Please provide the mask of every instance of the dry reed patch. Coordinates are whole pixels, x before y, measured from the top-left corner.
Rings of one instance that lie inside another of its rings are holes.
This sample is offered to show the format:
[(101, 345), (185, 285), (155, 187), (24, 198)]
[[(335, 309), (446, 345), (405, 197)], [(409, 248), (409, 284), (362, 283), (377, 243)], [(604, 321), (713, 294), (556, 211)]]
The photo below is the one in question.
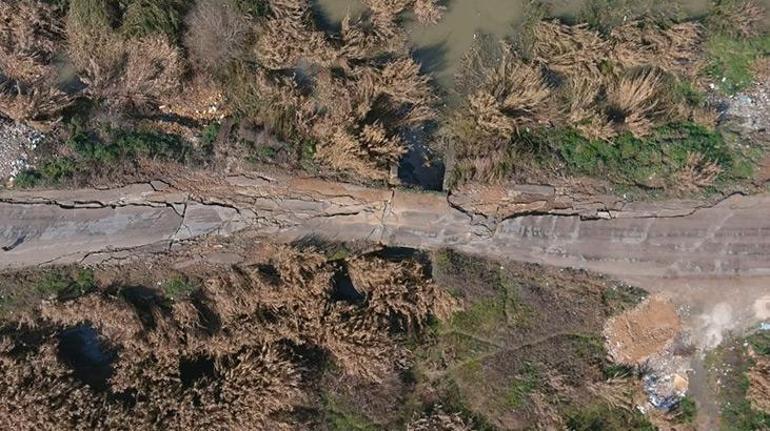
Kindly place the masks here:
[(515, 46), (493, 46), (483, 37), (464, 59), (457, 86), (466, 98), (447, 120), (445, 139), (454, 152), (454, 182), (471, 180), (495, 181), (521, 175), (534, 160), (544, 159), (546, 163), (559, 164), (558, 155), (551, 154), (559, 144), (535, 135), (549, 133), (537, 129), (575, 130), (584, 138), (609, 142), (628, 133), (637, 138), (649, 137), (654, 130), (673, 122), (693, 121), (710, 128), (716, 125), (719, 116), (701, 100), (687, 92), (688, 83), (703, 68), (703, 27), (695, 23), (680, 23), (665, 28), (647, 21), (634, 21), (615, 28), (609, 35), (603, 35), (583, 25), (568, 25), (555, 21), (542, 21), (527, 27)]
[(717, 163), (707, 160), (701, 153), (689, 152), (684, 165), (675, 175), (675, 183), (674, 187), (681, 192), (693, 192), (711, 186), (722, 171), (721, 167)]
[(521, 128), (541, 124), (545, 124), (551, 120), (554, 111), (549, 103), (550, 89), (537, 67), (519, 60), (511, 51), (509, 47), (503, 47), (503, 56), (497, 68), (487, 71), (482, 87), (468, 98), (469, 113), (479, 127), (487, 133), (508, 137), (518, 132)]
[(270, 17), (260, 23), (254, 53), (261, 66), (255, 68), (241, 67), (242, 79), (236, 79), (229, 93), (238, 111), (245, 112), (268, 127), (280, 131), (282, 137), (297, 144), (301, 158), (311, 157), (322, 166), (370, 180), (387, 180), (392, 167), (406, 151), (405, 132), (433, 120), (436, 115), (432, 107), (436, 99), (427, 77), (420, 73), (420, 66), (406, 55), (406, 41), (398, 36), (398, 27), (394, 20), (411, 2), (372, 2), (370, 13), (355, 21), (345, 17), (339, 36), (332, 36), (316, 29), (308, 2), (293, 0), (272, 0)]
[(543, 21), (534, 26), (531, 54), (536, 62), (544, 64), (554, 71), (565, 75), (589, 77), (593, 79), (601, 79), (600, 63), (608, 57), (610, 45), (598, 32), (591, 30), (585, 25), (568, 26), (555, 21)]
[(121, 45), (115, 45), (115, 56), (121, 60), (105, 67), (94, 60), (86, 70), (87, 93), (92, 97), (113, 106), (133, 106), (137, 107), (161, 104), (164, 100), (176, 97), (181, 85), (181, 80), (183, 73), (183, 61), (177, 48), (170, 44), (164, 37), (149, 36), (141, 39), (128, 41)]
[(612, 59), (624, 68), (642, 67), (642, 66), (659, 68), (669, 73), (680, 75), (693, 79), (702, 69), (704, 65), (703, 58), (704, 28), (698, 23), (686, 23), (676, 24), (668, 28), (662, 28), (656, 24), (645, 21), (634, 21), (615, 28), (610, 35), (610, 40), (613, 46), (610, 52)]
[(13, 80), (25, 82), (37, 82), (43, 79), (51, 79), (55, 69), (50, 65), (59, 49), (58, 43), (63, 36), (62, 22), (53, 7), (37, 1), (5, 1), (0, 4), (0, 68), (5, 76)]
[(308, 123), (305, 127), (317, 142), (315, 159), (325, 165), (340, 171), (347, 171), (369, 179), (387, 179), (390, 166), (396, 163), (406, 151), (406, 144), (402, 137), (403, 133), (436, 117), (432, 108), (435, 98), (427, 77), (420, 74), (419, 65), (409, 58), (398, 58), (382, 65), (359, 65), (343, 76), (322, 72), (317, 77), (311, 101), (314, 106)]
[[(198, 288), (187, 297), (165, 298), (158, 290), (137, 286), (113, 286), (68, 302), (46, 302), (31, 323), (49, 332), (29, 351), (16, 338), (0, 337), (0, 373), (4, 384), (0, 389), (0, 425), (25, 428), (29, 423), (45, 429), (74, 429), (84, 422), (95, 428), (125, 427), (129, 429), (182, 428), (239, 429), (245, 422), (258, 429), (298, 429), (289, 412), (311, 401), (315, 387), (305, 366), (321, 367), (323, 360), (302, 356), (315, 350), (335, 362), (341, 372), (375, 384), (405, 368), (411, 359), (398, 334), (408, 325), (418, 331), (430, 315), (445, 316), (447, 302), (416, 261), (392, 262), (371, 255), (353, 256), (345, 264), (332, 262), (311, 248), (268, 247), (271, 251), (256, 261), (230, 268), (208, 268), (194, 275)], [(73, 328), (91, 327), (98, 337), (94, 346), (112, 359), (106, 367), (100, 366), (103, 381), (82, 382), (58, 356), (58, 334)], [(355, 289), (366, 289), (364, 303), (350, 303), (337, 298), (334, 274), (348, 267), (370, 272), (372, 277), (357, 271)]]

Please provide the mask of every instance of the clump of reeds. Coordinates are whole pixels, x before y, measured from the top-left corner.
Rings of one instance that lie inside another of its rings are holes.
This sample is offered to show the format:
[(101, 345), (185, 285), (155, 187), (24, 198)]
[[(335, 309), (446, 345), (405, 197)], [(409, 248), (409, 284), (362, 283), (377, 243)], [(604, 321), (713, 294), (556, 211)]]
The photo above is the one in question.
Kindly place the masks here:
[[(237, 66), (240, 85), (230, 85), (229, 97), (244, 112), (270, 129), (279, 131), (284, 139), (298, 143), (298, 151), (305, 153), (311, 148), (313, 160), (322, 166), (365, 179), (387, 180), (392, 167), (406, 151), (405, 132), (436, 118), (432, 107), (435, 97), (426, 77), (420, 73), (420, 66), (408, 57), (404, 39), (399, 37), (394, 18), (413, 2), (369, 2), (370, 11), (358, 20), (344, 19), (339, 37), (332, 37), (316, 28), (307, 2), (295, 0), (272, 0), (270, 6), (270, 14), (260, 25), (254, 50), (258, 66)], [(432, 2), (419, 2), (424, 14), (436, 5)], [(301, 83), (296, 74), (299, 67), (303, 76)]]

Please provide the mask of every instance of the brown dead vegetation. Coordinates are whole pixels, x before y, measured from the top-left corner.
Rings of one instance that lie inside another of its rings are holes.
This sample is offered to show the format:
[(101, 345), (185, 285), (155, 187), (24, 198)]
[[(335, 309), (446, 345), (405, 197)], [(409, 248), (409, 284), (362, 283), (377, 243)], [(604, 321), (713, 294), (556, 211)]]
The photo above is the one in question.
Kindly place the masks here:
[[(4, 74), (0, 89), (0, 111), (17, 120), (55, 121), (62, 110), (74, 102), (79, 104), (72, 112), (92, 109), (100, 114), (88, 117), (87, 129), (138, 122), (155, 124), (148, 128), (169, 131), (196, 139), (190, 129), (232, 113), (255, 127), (273, 132), (292, 152), (292, 164), (329, 174), (343, 172), (359, 180), (385, 180), (406, 150), (408, 132), (433, 120), (436, 96), (420, 66), (411, 59), (399, 18), (411, 11), (423, 23), (438, 21), (442, 8), (436, 0), (367, 1), (367, 12), (357, 19), (346, 17), (338, 34), (318, 28), (310, 2), (303, 0), (270, 0), (261, 5), (259, 13), (247, 12), (242, 2), (201, 0), (187, 6), (180, 4), (126, 3), (97, 0), (73, 0), (63, 7), (50, 6), (37, 0), (3, 2), (0, 6), (0, 64)], [(170, 127), (158, 118), (170, 113), (179, 115), (171, 119), (180, 126)], [(210, 95), (216, 95), (217, 115), (205, 115), (212, 106)], [(167, 20), (152, 13), (177, 14)], [(237, 145), (224, 139), (218, 145)], [(198, 98), (197, 86), (207, 95)]]
[(186, 18), (187, 31), (184, 37), (184, 44), (189, 54), (189, 59), (193, 66), (207, 74), (217, 74), (231, 61), (241, 55), (245, 48), (250, 29), (248, 21), (237, 9), (236, 4), (232, 1), (204, 0), (197, 2)]
[[(323, 367), (323, 359), (301, 365), (303, 352), (322, 351), (345, 374), (376, 383), (409, 365), (410, 355), (398, 338), (405, 328), (417, 332), (431, 316), (443, 317), (457, 305), (425, 276), (425, 270), (413, 260), (394, 262), (370, 255), (352, 257), (341, 263), (334, 263), (312, 248), (270, 247), (269, 258), (258, 263), (204, 271), (199, 289), (188, 298), (168, 299), (149, 288), (114, 285), (74, 300), (45, 302), (33, 316), (14, 323), (22, 326), (0, 339), (0, 369), (3, 383), (0, 390), (0, 424), (3, 429), (77, 429), (85, 425), (93, 429), (298, 429), (289, 413), (309, 400), (315, 387), (305, 379), (309, 367)], [(87, 382), (78, 377), (76, 366), (63, 361), (58, 341), (63, 331), (88, 325), (99, 334), (99, 344), (114, 357), (103, 382)], [(361, 304), (336, 299), (332, 278), (341, 266), (349, 267), (353, 286), (366, 297)], [(464, 425), (460, 418), (444, 414), (415, 421), (415, 431), (434, 423)], [(39, 330), (45, 334), (30, 351), (16, 334)]]

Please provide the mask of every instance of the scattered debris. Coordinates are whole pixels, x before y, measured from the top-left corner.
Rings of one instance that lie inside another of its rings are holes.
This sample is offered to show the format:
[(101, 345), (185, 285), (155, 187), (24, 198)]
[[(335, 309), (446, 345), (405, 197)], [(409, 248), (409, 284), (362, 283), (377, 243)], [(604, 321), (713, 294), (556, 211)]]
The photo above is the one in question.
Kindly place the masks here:
[(24, 124), (5, 119), (0, 118), (0, 182), (12, 179), (20, 172), (26, 169), (30, 166), (31, 153), (45, 136)]
[(766, 133), (770, 132), (770, 82), (766, 79), (762, 79), (761, 75), (765, 75), (768, 73), (759, 71), (759, 75), (753, 84), (744, 91), (728, 98), (724, 116), (738, 120), (737, 125), (748, 132), (755, 132)]

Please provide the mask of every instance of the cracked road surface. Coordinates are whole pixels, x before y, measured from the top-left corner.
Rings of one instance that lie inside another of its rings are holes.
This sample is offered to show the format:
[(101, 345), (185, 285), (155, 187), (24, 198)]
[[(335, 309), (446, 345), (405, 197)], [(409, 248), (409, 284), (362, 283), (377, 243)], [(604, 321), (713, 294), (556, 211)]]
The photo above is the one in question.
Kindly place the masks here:
[[(734, 196), (698, 207), (687, 201), (626, 205), (615, 204), (573, 210), (564, 205), (557, 209), (539, 206), (536, 212), (522, 204), (520, 213), (507, 214), (503, 219), (465, 208), (443, 194), (366, 188), (312, 179), (249, 177), (231, 177), (198, 189), (184, 188), (184, 183), (144, 183), (111, 190), (0, 191), (0, 269), (55, 263), (78, 262), (90, 254), (161, 245), (168, 247), (178, 242), (210, 234), (226, 235), (248, 228), (277, 241), (291, 241), (311, 234), (338, 240), (369, 240), (388, 245), (429, 249), (452, 247), (480, 255), (561, 266), (583, 268), (623, 278), (650, 277), (661, 279), (688, 277), (770, 277), (770, 195)], [(542, 198), (529, 195), (522, 198), (531, 202)]]

